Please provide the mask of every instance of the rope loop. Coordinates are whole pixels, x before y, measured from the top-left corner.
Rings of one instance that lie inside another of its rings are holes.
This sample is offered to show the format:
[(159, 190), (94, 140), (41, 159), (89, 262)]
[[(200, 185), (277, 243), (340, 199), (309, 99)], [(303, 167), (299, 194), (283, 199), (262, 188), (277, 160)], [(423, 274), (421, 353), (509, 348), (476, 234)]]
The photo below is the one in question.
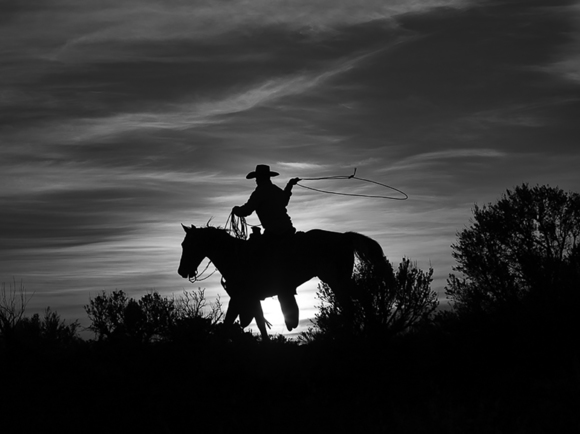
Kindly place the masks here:
[(400, 193), (402, 197), (389, 196), (385, 195), (372, 195), (362, 194), (346, 193), (323, 190), (310, 187), (297, 183), (296, 185), (306, 189), (322, 193), (354, 197), (375, 198), (397, 200), (407, 200), (408, 196), (406, 193), (394, 187), (368, 179), (357, 177), (356, 174), (357, 169), (355, 167), (353, 175), (341, 175), (325, 177), (309, 178), (301, 178), (300, 181), (338, 180), (353, 179), (360, 181), (377, 185)]

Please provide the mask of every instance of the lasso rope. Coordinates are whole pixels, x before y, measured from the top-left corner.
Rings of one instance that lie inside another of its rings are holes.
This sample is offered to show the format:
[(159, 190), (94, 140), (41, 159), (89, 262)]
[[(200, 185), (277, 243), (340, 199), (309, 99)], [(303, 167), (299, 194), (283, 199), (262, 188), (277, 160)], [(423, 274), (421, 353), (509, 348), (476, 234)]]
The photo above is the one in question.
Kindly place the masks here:
[[(297, 183), (296, 185), (306, 189), (322, 193), (344, 196), (387, 199), (398, 200), (404, 200), (408, 199), (408, 195), (402, 191), (394, 187), (368, 179), (356, 177), (356, 167), (353, 174), (348, 176), (342, 175), (323, 177), (318, 177), (300, 178), (300, 181), (338, 180), (348, 180), (353, 179), (381, 186), (381, 187), (390, 189), (403, 195), (405, 197), (397, 197), (381, 195), (373, 195), (349, 193), (336, 192), (318, 189), (310, 187)], [(248, 239), (248, 225), (245, 218), (236, 216), (232, 211), (228, 217), (225, 226), (226, 230), (236, 238), (246, 240)], [(209, 275), (202, 277), (211, 264), (211, 260), (201, 273), (189, 279), (193, 283), (206, 280), (214, 274), (216, 270), (215, 268)], [(222, 285), (226, 282), (223, 280)]]
[(232, 211), (228, 217), (225, 226), (226, 230), (232, 234), (236, 238), (246, 240), (248, 237), (248, 225), (245, 218), (236, 216)]
[(341, 175), (335, 176), (312, 178), (300, 178), (300, 181), (336, 180), (343, 180), (354, 179), (365, 182), (381, 186), (382, 187), (390, 189), (403, 195), (405, 197), (397, 197), (381, 195), (373, 195), (349, 193), (336, 192), (318, 189), (306, 186), (299, 183), (295, 184), (301, 187), (310, 190), (323, 193), (345, 196), (355, 197), (376, 198), (398, 200), (404, 200), (408, 199), (408, 195), (402, 191), (394, 187), (381, 183), (367, 179), (361, 178), (356, 176), (356, 167), (353, 174), (348, 176)]

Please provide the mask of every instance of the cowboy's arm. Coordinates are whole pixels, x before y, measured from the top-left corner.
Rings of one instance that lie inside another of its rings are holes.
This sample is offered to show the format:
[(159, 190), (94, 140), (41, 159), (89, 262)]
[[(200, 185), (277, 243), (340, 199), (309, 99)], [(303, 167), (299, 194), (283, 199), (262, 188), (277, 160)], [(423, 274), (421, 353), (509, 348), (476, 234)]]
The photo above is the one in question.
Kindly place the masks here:
[(299, 178), (293, 178), (289, 180), (284, 190), (290, 197), (293, 186), (297, 184), (297, 183), (302, 180)]
[(256, 192), (253, 192), (246, 204), (239, 206), (235, 206), (232, 210), (233, 214), (239, 217), (246, 217), (253, 213), (257, 209), (258, 198)]
[(290, 197), (292, 194), (292, 190), (293, 186), (297, 184), (301, 179), (299, 178), (294, 178), (289, 180), (284, 190), (284, 192), (286, 196), (285, 205), (289, 204)]
[(236, 206), (232, 209), (232, 213), (237, 216), (240, 217), (246, 217), (250, 215), (254, 210), (247, 203), (242, 206)]

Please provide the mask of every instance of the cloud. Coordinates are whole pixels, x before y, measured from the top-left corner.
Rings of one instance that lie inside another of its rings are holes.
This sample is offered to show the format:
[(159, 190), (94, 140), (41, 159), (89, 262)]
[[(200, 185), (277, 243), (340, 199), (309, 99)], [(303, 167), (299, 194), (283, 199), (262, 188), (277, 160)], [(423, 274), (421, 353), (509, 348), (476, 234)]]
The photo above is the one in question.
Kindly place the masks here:
[(381, 171), (388, 172), (406, 170), (419, 171), (424, 170), (427, 165), (439, 164), (450, 165), (457, 164), (452, 160), (461, 159), (465, 159), (469, 160), (485, 158), (486, 159), (491, 158), (495, 159), (499, 158), (503, 158), (507, 155), (505, 152), (493, 149), (482, 149), (451, 149), (417, 154), (397, 162)]
[[(575, 30), (573, 34), (573, 40), (562, 47), (558, 56), (558, 59), (550, 63), (536, 67), (537, 70), (551, 74), (570, 82), (574, 85), (578, 85), (580, 81), (580, 24)], [(575, 15), (580, 15), (580, 11), (575, 11)], [(560, 86), (566, 86), (563, 82)]]
[(184, 130), (220, 124), (227, 121), (226, 116), (249, 110), (261, 105), (270, 104), (280, 99), (294, 95), (300, 95), (322, 85), (328, 80), (351, 69), (368, 55), (360, 55), (352, 58), (340, 59), (322, 71), (293, 74), (284, 77), (268, 79), (243, 90), (229, 93), (218, 99), (201, 100), (192, 95), (192, 101), (168, 104), (158, 107), (153, 111), (126, 112), (103, 117), (83, 118), (71, 119), (64, 122), (60, 119), (55, 120), (55, 125), (49, 124), (40, 128), (45, 131), (36, 133), (45, 141), (54, 135), (54, 141), (67, 141), (71, 143), (92, 141), (102, 138), (109, 139), (114, 136), (133, 131), (144, 131), (154, 129)]
[(275, 167), (281, 167), (286, 169), (311, 172), (314, 171), (325, 171), (327, 168), (327, 166), (315, 163), (305, 162), (277, 162)]
[[(18, 52), (20, 56), (47, 56), (54, 61), (86, 56), (87, 46), (114, 42), (155, 41), (214, 38), (219, 35), (253, 27), (286, 26), (301, 30), (306, 37), (316, 37), (321, 33), (332, 33), (332, 28), (387, 18), (397, 14), (443, 6), (457, 6), (466, 2), (455, 0), (386, 1), (372, 0), (363, 2), (352, 0), (310, 2), (306, 1), (239, 0), (233, 1), (194, 1), (190, 2), (149, 0), (141, 1), (131, 0), (120, 2), (89, 0), (81, 2), (61, 0), (50, 4), (28, 3), (25, 7), (14, 1), (3, 2), (0, 11), (3, 21), (1, 36), (5, 47), (13, 54)], [(26, 34), (20, 33), (21, 26), (27, 28)], [(106, 56), (105, 52), (100, 52), (101, 56)]]

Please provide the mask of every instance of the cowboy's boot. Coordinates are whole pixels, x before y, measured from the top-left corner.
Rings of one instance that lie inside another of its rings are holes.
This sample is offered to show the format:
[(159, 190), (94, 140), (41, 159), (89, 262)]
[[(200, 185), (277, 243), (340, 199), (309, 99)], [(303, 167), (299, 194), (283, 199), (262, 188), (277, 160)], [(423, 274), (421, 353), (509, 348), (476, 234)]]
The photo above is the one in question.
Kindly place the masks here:
[(290, 331), (298, 326), (299, 318), (299, 310), (294, 294), (290, 293), (286, 293), (284, 294), (279, 294), (278, 298), (284, 317), (286, 326), (289, 332)]

